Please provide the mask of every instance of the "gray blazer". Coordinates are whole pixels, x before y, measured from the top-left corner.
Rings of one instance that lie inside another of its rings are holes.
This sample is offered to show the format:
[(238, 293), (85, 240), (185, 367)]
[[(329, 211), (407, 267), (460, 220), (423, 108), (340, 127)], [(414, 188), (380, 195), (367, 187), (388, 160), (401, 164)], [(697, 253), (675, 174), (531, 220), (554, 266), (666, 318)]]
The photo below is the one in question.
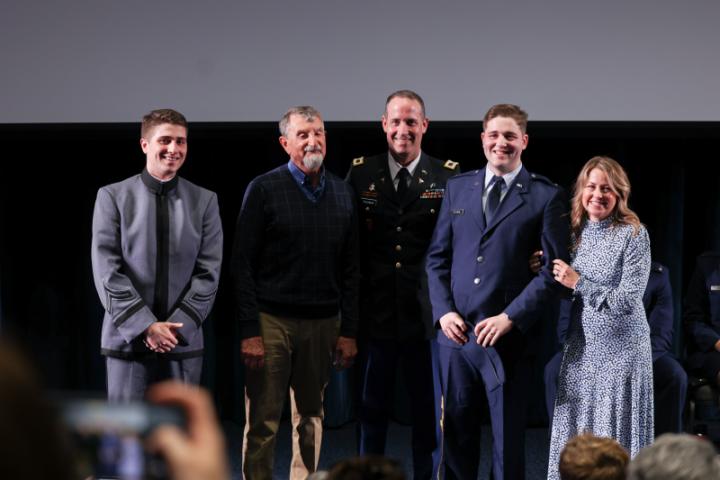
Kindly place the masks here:
[(177, 359), (202, 355), (203, 344), (202, 323), (209, 313), (214, 301), (220, 274), (223, 236), (216, 194), (179, 177), (165, 183), (158, 182), (145, 171), (120, 182), (103, 187), (98, 191), (93, 216), (91, 258), (95, 285), (105, 310), (101, 339), (102, 355), (123, 358), (135, 358), (153, 354), (143, 345), (144, 332), (154, 321), (183, 322), (178, 345), (166, 358)]

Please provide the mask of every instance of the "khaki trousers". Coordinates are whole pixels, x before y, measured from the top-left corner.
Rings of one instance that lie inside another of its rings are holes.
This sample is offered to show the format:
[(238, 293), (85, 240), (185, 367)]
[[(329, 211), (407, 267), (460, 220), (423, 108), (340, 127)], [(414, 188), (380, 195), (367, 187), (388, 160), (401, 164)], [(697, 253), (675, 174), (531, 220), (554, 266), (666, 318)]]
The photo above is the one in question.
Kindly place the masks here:
[(286, 393), (290, 390), (293, 437), (292, 447), (293, 452), (289, 479), (303, 480), (317, 468), (322, 438), (323, 394), (328, 381), (339, 327), (339, 317), (311, 320), (305, 319), (281, 318), (260, 312), (260, 329), (265, 351), (264, 366), (259, 369), (245, 369), (245, 396), (246, 418), (243, 446), (243, 478), (250, 480), (272, 479), (275, 442)]

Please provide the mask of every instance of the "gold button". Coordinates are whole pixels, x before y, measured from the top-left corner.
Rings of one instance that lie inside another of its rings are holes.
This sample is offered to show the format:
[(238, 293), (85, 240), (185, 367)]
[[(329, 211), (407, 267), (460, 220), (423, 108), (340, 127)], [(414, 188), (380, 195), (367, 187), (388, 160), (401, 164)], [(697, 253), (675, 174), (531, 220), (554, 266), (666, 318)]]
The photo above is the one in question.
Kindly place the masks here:
[(370, 209), (370, 208), (366, 206), (365, 209), (365, 211), (369, 211)]
[(430, 212), (432, 214), (436, 213), (435, 212), (435, 209), (431, 209)]
[(402, 232), (402, 228), (401, 226), (397, 226), (396, 229), (397, 232)]
[(397, 250), (398, 252), (402, 250), (402, 246), (400, 245), (396, 245), (395, 248), (396, 252)]
[(400, 269), (402, 266), (403, 265), (399, 262), (398, 261), (395, 265), (396, 270), (397, 269)]

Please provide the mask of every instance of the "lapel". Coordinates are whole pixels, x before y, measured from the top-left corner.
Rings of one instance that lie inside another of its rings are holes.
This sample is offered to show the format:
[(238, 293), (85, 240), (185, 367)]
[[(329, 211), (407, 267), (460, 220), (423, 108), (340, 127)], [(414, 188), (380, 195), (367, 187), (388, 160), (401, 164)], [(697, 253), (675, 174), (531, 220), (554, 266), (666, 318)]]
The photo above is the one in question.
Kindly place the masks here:
[(513, 184), (508, 187), (508, 191), (500, 204), (496, 213), (493, 217), (489, 225), (486, 226), (486, 230), (492, 229), (514, 211), (525, 203), (523, 195), (527, 193), (530, 181), (530, 175), (523, 166), (514, 180)]
[(471, 211), (471, 214), (481, 230), (484, 231), (486, 227), (482, 202), (484, 187), (484, 183), (486, 168), (483, 168), (477, 172), (473, 181), (472, 180), (470, 195), (472, 195), (468, 204)]
[(421, 156), (412, 176), (406, 195), (401, 204), (403, 208), (417, 199), (424, 190), (428, 188), (432, 180), (430, 163), (425, 154), (421, 151)]
[(392, 178), (390, 174), (388, 163), (388, 157), (387, 154), (380, 157), (379, 164), (373, 175), (373, 181), (379, 194), (383, 196), (386, 201), (390, 202), (394, 205), (397, 205), (397, 201), (396, 194)]

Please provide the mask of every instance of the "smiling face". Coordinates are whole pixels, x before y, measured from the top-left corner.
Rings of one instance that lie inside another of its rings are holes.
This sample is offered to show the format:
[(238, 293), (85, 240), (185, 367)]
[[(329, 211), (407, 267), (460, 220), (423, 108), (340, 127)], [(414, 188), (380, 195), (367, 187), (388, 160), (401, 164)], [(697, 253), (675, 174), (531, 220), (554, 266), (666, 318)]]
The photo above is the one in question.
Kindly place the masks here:
[(514, 119), (509, 117), (497, 116), (487, 121), (484, 132), (481, 135), (484, 153), (488, 162), (488, 166), (496, 175), (500, 175), (508, 173), (514, 170), (520, 165), (522, 151), (528, 146), (528, 135), (524, 133), (518, 124)]
[(596, 167), (590, 172), (583, 188), (582, 199), (582, 204), (590, 220), (595, 222), (603, 220), (612, 215), (616, 207), (618, 198), (604, 171)]
[(146, 167), (148, 171), (153, 177), (165, 181), (172, 179), (183, 164), (185, 160), (187, 152), (187, 130), (184, 126), (167, 123), (164, 123), (150, 129), (145, 138), (141, 138), (140, 142), (142, 150), (146, 155)]
[(322, 119), (318, 116), (307, 117), (299, 114), (293, 114), (289, 117), (286, 129), (286, 134), (280, 137), (280, 143), (289, 156), (292, 162), (302, 171), (307, 174), (313, 173), (319, 171), (326, 153), (324, 125)]
[(399, 96), (394, 98), (387, 104), (385, 113), (382, 117), (382, 126), (385, 131), (389, 150), (394, 159), (402, 165), (406, 165), (413, 161), (420, 154), (422, 138), (427, 129), (429, 121), (424, 115), (421, 104), (416, 100)]

